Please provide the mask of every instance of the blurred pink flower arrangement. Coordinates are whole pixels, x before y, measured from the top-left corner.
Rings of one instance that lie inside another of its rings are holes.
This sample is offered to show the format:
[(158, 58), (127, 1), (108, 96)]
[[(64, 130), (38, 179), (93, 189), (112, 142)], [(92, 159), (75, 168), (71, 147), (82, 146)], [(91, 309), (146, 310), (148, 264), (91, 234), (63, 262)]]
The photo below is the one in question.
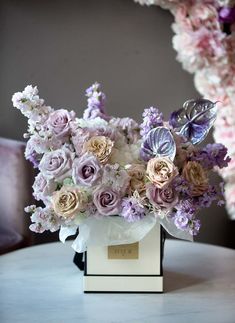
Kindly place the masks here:
[(173, 37), (173, 46), (177, 53), (177, 58), (182, 64), (184, 69), (194, 74), (195, 85), (200, 94), (213, 101), (220, 101), (217, 117), (214, 127), (214, 137), (216, 141), (225, 143), (232, 160), (227, 169), (219, 169), (219, 172), (226, 181), (225, 188), (225, 192), (227, 208), (231, 218), (235, 218), (235, 120), (234, 116), (235, 108), (235, 0), (209, 0), (205, 1), (199, 0), (194, 1), (190, 0), (183, 1), (175, 0), (134, 0), (143, 5), (158, 5), (165, 9), (169, 9), (175, 17), (175, 21), (172, 27), (175, 34)]

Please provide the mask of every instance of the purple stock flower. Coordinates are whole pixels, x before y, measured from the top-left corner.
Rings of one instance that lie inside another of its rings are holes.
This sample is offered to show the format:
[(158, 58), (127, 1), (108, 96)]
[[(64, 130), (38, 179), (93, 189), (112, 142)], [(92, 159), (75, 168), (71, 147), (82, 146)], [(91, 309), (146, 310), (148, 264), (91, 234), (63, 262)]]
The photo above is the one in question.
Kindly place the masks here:
[(204, 168), (211, 169), (216, 166), (220, 168), (227, 167), (231, 159), (228, 155), (226, 158), (227, 153), (227, 149), (223, 144), (219, 143), (212, 143), (214, 144), (209, 144), (207, 145), (202, 149), (194, 153), (192, 157), (190, 159), (194, 161), (198, 161)]
[(163, 114), (159, 112), (158, 108), (152, 107), (145, 109), (142, 115), (143, 117), (143, 122), (140, 126), (140, 133), (143, 137), (147, 135), (150, 130), (154, 128), (159, 126), (163, 126)]
[(99, 117), (105, 120), (108, 120), (109, 118), (106, 114), (102, 113), (99, 108), (88, 108), (84, 110), (83, 119), (85, 120), (94, 119), (98, 117)]
[(191, 186), (189, 182), (182, 176), (178, 175), (179, 176), (176, 176), (172, 183), (172, 185), (175, 191), (184, 195), (186, 195), (190, 196)]
[(190, 223), (189, 229), (189, 233), (194, 236), (198, 234), (201, 226), (201, 223), (199, 219), (193, 219)]
[(201, 208), (210, 207), (213, 201), (220, 199), (220, 193), (217, 191), (215, 186), (211, 185), (210, 185), (208, 189), (202, 196), (195, 198), (195, 204), (197, 204), (199, 208)]
[(86, 120), (93, 119), (97, 117), (99, 117), (107, 120), (109, 117), (105, 114), (104, 107), (106, 99), (106, 98), (105, 94), (101, 91), (101, 87), (99, 83), (94, 83), (93, 85), (86, 90), (87, 102), (87, 108), (84, 112), (83, 117)]
[(196, 210), (197, 212), (197, 207), (194, 202), (194, 199), (193, 198), (189, 199), (182, 200), (175, 206), (176, 210), (176, 212), (173, 217), (174, 221), (174, 223), (178, 229), (184, 230), (185, 231), (189, 231), (191, 235), (192, 233), (190, 232), (193, 222), (194, 224), (194, 218)]
[(84, 154), (83, 156), (74, 160), (72, 168), (72, 177), (75, 184), (79, 184), (87, 186), (91, 186), (95, 184), (100, 177), (101, 175), (101, 169), (100, 164), (98, 160), (94, 155), (90, 154)]
[(174, 219), (174, 223), (178, 229), (183, 230), (185, 230), (188, 226), (189, 220), (186, 215), (187, 214), (182, 213), (182, 214), (177, 212), (175, 215)]
[[(175, 226), (179, 229), (184, 231), (188, 231), (191, 235), (197, 235), (199, 232), (201, 224), (199, 219), (196, 219), (192, 212), (191, 214), (186, 212), (185, 214), (183, 211), (183, 209), (178, 209), (173, 218)], [(189, 208), (188, 212), (190, 210)]]
[(120, 215), (124, 217), (125, 218), (127, 222), (134, 222), (140, 220), (146, 215), (145, 212), (146, 211), (144, 206), (134, 197), (129, 197), (131, 198), (123, 198), (121, 206), (122, 206), (122, 210)]
[(175, 207), (177, 209), (177, 213), (182, 214), (186, 214), (188, 218), (190, 218), (191, 219), (197, 210), (197, 208), (195, 204), (193, 199), (192, 198), (190, 199), (181, 200)]
[(88, 98), (88, 108), (97, 108), (102, 112), (104, 113), (104, 107), (106, 98), (105, 94), (101, 91), (101, 86), (100, 84), (96, 82), (90, 87), (86, 90), (86, 95)]

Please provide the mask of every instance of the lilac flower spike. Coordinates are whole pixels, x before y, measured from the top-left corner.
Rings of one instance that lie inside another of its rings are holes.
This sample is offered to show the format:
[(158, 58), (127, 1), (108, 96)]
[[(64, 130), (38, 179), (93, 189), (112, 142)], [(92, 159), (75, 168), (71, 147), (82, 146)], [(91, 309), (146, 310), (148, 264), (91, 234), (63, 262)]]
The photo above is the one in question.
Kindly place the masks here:
[(102, 112), (104, 112), (104, 107), (106, 99), (106, 98), (105, 94), (101, 91), (101, 86), (100, 84), (96, 82), (86, 90), (86, 94), (88, 103), (88, 108), (97, 108)]
[(223, 144), (219, 143), (215, 143), (211, 144), (207, 144), (205, 147), (198, 151), (194, 153), (195, 154), (191, 157), (191, 161), (192, 160), (200, 162), (203, 167), (207, 169), (211, 169), (216, 166), (220, 168), (220, 169), (228, 166), (228, 162), (229, 163), (231, 159), (227, 154), (227, 149)]
[(143, 137), (145, 137), (151, 129), (155, 128), (159, 126), (163, 126), (163, 114), (159, 112), (158, 108), (152, 107), (145, 109), (142, 115), (143, 117), (143, 122), (140, 126), (140, 135)]
[(84, 110), (83, 118), (86, 120), (93, 119), (97, 117), (104, 118), (102, 119), (108, 120), (109, 118), (106, 114), (104, 110), (104, 106), (105, 104), (106, 98), (105, 94), (101, 91), (101, 87), (99, 83), (96, 82), (90, 87), (86, 90), (87, 102), (87, 109)]
[(176, 145), (173, 137), (169, 129), (165, 127), (158, 127), (151, 130), (144, 139), (141, 147), (141, 151), (140, 154), (142, 159), (146, 161), (154, 157), (169, 157), (173, 161), (176, 153)]
[(134, 222), (140, 220), (146, 215), (146, 211), (144, 206), (140, 204), (140, 202), (134, 197), (130, 197), (128, 198), (124, 198), (122, 201), (122, 210), (120, 215), (125, 218), (127, 222)]

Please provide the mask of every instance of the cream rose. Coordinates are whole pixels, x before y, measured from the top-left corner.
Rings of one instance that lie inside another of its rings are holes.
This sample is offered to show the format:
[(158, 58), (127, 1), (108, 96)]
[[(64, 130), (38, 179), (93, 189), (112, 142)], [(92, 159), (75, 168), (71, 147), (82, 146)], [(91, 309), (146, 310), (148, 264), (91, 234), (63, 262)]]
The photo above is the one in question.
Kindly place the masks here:
[(146, 169), (147, 176), (151, 182), (157, 186), (158, 188), (162, 188), (169, 184), (175, 177), (178, 173), (178, 169), (168, 157), (156, 157), (151, 159), (150, 159), (147, 165), (147, 171)]
[(101, 163), (103, 164), (107, 162), (111, 154), (113, 146), (114, 143), (108, 137), (102, 136), (94, 136), (84, 143), (84, 144), (83, 148), (84, 152), (89, 152), (95, 155), (100, 162)]
[(133, 193), (134, 191), (138, 191), (139, 194), (143, 193), (145, 190), (145, 174), (146, 176), (145, 166), (141, 164), (134, 164), (127, 168), (127, 172), (130, 177), (130, 192)]
[(67, 219), (69, 218), (73, 218), (76, 214), (77, 212), (84, 211), (87, 201), (88, 203), (86, 194), (82, 191), (74, 187), (70, 186), (65, 186), (61, 188), (61, 190), (54, 193), (52, 200), (55, 213)]
[(198, 162), (194, 161), (189, 161), (184, 166), (182, 174), (185, 179), (191, 184), (192, 184), (192, 190), (191, 192), (192, 196), (199, 196), (203, 194), (208, 188), (208, 178), (203, 168)]

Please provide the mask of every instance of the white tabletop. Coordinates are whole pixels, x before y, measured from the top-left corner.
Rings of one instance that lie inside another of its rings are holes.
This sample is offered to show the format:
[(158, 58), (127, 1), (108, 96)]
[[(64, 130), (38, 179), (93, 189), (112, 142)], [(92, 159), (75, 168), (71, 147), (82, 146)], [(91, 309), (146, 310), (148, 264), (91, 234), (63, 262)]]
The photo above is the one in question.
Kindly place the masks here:
[(235, 323), (235, 250), (195, 243), (171, 240), (165, 242), (164, 277), (165, 294), (82, 294), (82, 273), (72, 264), (73, 252), (69, 242), (64, 245), (60, 243), (54, 243), (37, 246), (20, 250), (0, 257), (0, 323), (15, 323), (19, 322), (26, 323), (71, 323), (75, 322), (88, 323), (122, 323), (126, 322), (149, 323), (195, 323), (213, 323)]

